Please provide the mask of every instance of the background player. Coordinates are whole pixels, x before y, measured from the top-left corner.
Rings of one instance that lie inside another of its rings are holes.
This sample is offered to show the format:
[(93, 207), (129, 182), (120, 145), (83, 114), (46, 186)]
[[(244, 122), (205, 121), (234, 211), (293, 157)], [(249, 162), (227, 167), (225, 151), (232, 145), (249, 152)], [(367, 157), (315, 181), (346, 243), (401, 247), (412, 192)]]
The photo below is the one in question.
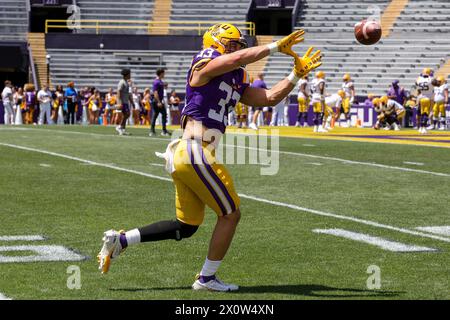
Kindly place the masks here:
[(335, 121), (337, 121), (340, 125), (340, 121), (341, 113), (343, 112), (345, 116), (347, 127), (350, 127), (351, 123), (350, 122), (350, 110), (355, 98), (355, 90), (353, 80), (352, 82), (351, 77), (349, 74), (345, 74), (343, 77), (342, 89), (345, 93), (345, 98), (344, 98), (342, 103), (342, 107), (337, 110), (336, 111)]
[(318, 71), (315, 78), (311, 81), (310, 85), (311, 95), (311, 101), (313, 109), (314, 115), (314, 132), (329, 132), (324, 129), (322, 124), (323, 122), (323, 117), (325, 98), (325, 73), (322, 71)]
[(343, 99), (345, 98), (345, 93), (343, 90), (339, 90), (338, 92), (332, 95), (325, 98), (325, 109), (324, 113), (325, 125), (325, 129), (327, 130), (332, 129), (331, 121), (334, 116), (334, 113), (333, 108), (335, 108), (336, 112), (342, 108)]
[(425, 68), (419, 76), (416, 81), (417, 95), (418, 115), (420, 115), (420, 120), (418, 124), (419, 129), (419, 133), (423, 134), (427, 134), (427, 128), (429, 117), (431, 110), (433, 93), (432, 82), (432, 76), (431, 78), (432, 70), (429, 68)]
[[(444, 130), (446, 126), (446, 107), (448, 103), (449, 94), (448, 85), (444, 77), (440, 76), (435, 79), (434, 93), (434, 97), (433, 114), (434, 129)], [(438, 122), (440, 120), (440, 128)], [(440, 118), (439, 117), (440, 114)]]
[(308, 80), (308, 75), (306, 75), (306, 76), (299, 80), (298, 101), (299, 112), (297, 121), (296, 126), (301, 126), (305, 127), (308, 126), (308, 112), (310, 99), (309, 94), (310, 90)]

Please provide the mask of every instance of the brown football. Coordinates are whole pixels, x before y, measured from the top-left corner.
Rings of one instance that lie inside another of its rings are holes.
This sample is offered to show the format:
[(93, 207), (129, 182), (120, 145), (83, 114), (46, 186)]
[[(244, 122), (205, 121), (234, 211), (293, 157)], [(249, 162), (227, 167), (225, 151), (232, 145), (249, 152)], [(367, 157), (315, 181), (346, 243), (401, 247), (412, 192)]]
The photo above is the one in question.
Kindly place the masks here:
[(354, 29), (355, 35), (356, 40), (360, 43), (364, 45), (372, 45), (377, 43), (381, 39), (382, 33), (381, 25), (378, 21), (374, 20), (363, 20), (356, 24)]

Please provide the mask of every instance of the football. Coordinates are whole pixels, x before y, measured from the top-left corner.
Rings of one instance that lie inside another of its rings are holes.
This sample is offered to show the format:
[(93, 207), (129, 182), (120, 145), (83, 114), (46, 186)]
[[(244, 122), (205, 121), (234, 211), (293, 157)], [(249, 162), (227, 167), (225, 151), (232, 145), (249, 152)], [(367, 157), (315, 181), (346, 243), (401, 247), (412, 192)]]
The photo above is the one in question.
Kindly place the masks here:
[(378, 21), (374, 20), (363, 20), (356, 24), (354, 29), (355, 33), (355, 37), (358, 42), (364, 45), (371, 45), (375, 44), (381, 39), (382, 33), (381, 25)]

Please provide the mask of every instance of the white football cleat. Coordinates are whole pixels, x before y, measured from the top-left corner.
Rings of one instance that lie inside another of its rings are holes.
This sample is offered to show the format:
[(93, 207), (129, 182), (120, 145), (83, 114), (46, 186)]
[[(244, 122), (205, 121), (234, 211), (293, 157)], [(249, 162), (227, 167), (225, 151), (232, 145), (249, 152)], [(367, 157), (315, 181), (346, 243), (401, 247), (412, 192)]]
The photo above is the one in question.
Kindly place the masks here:
[(400, 130), (399, 126), (395, 123), (394, 124), (394, 130), (396, 131), (400, 131)]
[(256, 124), (252, 122), (249, 124), (249, 128), (253, 130), (258, 130), (258, 128)]
[(318, 132), (318, 126), (315, 125), (313, 131), (313, 132), (317, 133), (315, 132)]
[(444, 126), (440, 126), (439, 130), (442, 131), (446, 130), (445, 129), (445, 127)]
[(103, 244), (102, 248), (97, 257), (98, 258), (99, 268), (103, 274), (107, 273), (109, 270), (111, 262), (111, 259), (115, 258), (120, 255), (120, 253), (124, 251), (120, 242), (120, 235), (124, 233), (123, 229), (119, 232), (114, 230), (109, 230), (104, 233), (104, 237), (102, 238)]
[(326, 133), (329, 131), (324, 128), (323, 127), (321, 124), (318, 129), (318, 132), (321, 133)]
[(221, 292), (228, 292), (235, 291), (239, 290), (239, 286), (232, 284), (226, 284), (221, 281), (216, 277), (213, 279), (207, 282), (203, 283), (199, 280), (200, 276), (198, 275), (197, 274), (196, 280), (192, 286), (193, 291), (194, 290), (203, 290)]

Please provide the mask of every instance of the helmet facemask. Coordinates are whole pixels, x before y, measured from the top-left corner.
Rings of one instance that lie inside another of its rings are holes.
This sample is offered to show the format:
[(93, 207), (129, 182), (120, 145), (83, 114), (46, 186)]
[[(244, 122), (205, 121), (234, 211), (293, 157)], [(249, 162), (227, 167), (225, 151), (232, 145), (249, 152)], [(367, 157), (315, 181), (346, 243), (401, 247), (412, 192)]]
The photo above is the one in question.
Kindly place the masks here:
[(243, 37), (238, 39), (222, 38), (220, 42), (223, 46), (225, 49), (225, 54), (231, 53), (244, 49), (248, 47), (247, 41)]

